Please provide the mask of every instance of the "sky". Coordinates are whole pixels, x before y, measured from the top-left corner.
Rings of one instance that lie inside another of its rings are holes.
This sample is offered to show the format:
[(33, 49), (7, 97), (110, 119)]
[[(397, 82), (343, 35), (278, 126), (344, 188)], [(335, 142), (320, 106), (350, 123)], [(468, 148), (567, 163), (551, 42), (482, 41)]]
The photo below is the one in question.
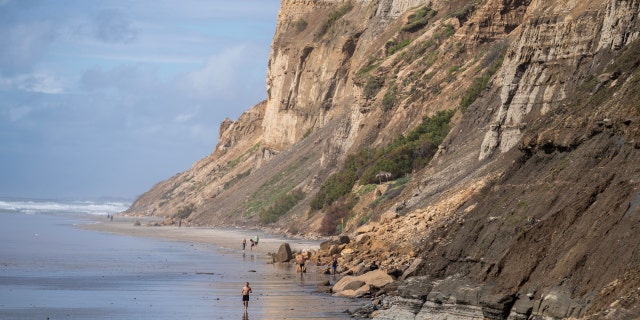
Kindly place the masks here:
[(226, 117), (235, 120), (245, 111), (266, 98), (265, 79), (271, 43), (275, 30), (280, 0), (63, 0), (0, 0), (0, 197), (81, 200), (108, 198), (134, 199), (151, 188), (154, 184), (186, 170), (213, 151), (217, 142), (220, 124)]

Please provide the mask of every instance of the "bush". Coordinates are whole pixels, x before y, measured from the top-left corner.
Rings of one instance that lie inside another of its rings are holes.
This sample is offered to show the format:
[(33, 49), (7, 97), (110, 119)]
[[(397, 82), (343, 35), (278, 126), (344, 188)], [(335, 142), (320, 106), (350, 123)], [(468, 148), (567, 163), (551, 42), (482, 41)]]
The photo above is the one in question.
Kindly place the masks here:
[(388, 188), (384, 194), (371, 203), (370, 208), (373, 209), (380, 203), (384, 201), (388, 201), (400, 195), (409, 180), (406, 176), (402, 178), (398, 179), (392, 183), (392, 185)]
[(350, 193), (359, 177), (360, 173), (360, 169), (364, 166), (363, 161), (366, 161), (367, 155), (371, 152), (367, 149), (364, 149), (354, 155), (350, 155), (347, 159), (344, 168), (330, 176), (325, 182), (316, 195), (312, 200), (311, 205), (312, 209), (318, 210), (325, 208), (342, 197)]
[(480, 3), (480, 0), (474, 0), (467, 4), (463, 7), (452, 13), (451, 16), (456, 18), (460, 20), (461, 22), (466, 21), (477, 8), (479, 3)]
[(353, 6), (350, 1), (344, 5), (329, 14), (327, 21), (322, 25), (320, 30), (316, 38), (318, 39), (325, 35), (326, 34), (328, 30), (332, 27), (335, 22), (347, 13), (352, 10)]
[(385, 94), (382, 101), (383, 111), (387, 111), (392, 109), (396, 102), (397, 90), (397, 86), (393, 85)]
[(272, 223), (278, 220), (279, 217), (285, 214), (301, 201), (306, 195), (300, 190), (296, 189), (287, 194), (284, 195), (275, 200), (274, 204), (270, 207), (266, 209), (260, 210), (260, 218), (263, 223)]
[(391, 179), (396, 179), (426, 166), (437, 150), (438, 145), (442, 142), (450, 130), (449, 122), (455, 110), (438, 111), (432, 118), (425, 117), (422, 123), (406, 136), (401, 135), (388, 146), (374, 149), (362, 149), (358, 153), (348, 156), (344, 168), (329, 177), (312, 200), (311, 207), (315, 210), (325, 209), (340, 199), (347, 204), (351, 202), (344, 200), (355, 196), (350, 194), (358, 179), (361, 184), (378, 184), (379, 182), (375, 175), (383, 171), (392, 173)]
[(409, 45), (412, 41), (410, 39), (406, 39), (398, 43), (392, 42), (388, 42), (387, 45), (387, 55), (392, 55), (397, 52)]
[(179, 208), (177, 213), (174, 216), (175, 218), (184, 219), (189, 217), (191, 213), (195, 210), (195, 205), (192, 203), (191, 203), (187, 205)]
[(364, 88), (364, 92), (363, 92), (366, 98), (369, 99), (373, 98), (380, 90), (384, 84), (384, 80), (371, 76), (368, 80)]
[(331, 235), (335, 234), (339, 225), (341, 231), (344, 226), (344, 219), (349, 216), (350, 211), (353, 206), (353, 203), (350, 203), (343, 198), (338, 201), (334, 202), (332, 205), (328, 207), (322, 220), (319, 230), (320, 233), (324, 235)]
[(359, 70), (357, 71), (356, 76), (360, 76), (359, 77), (364, 75), (370, 71), (378, 67), (380, 65), (379, 64), (375, 58), (376, 57), (370, 57), (368, 64)]
[(438, 13), (434, 10), (428, 7), (423, 7), (414, 14), (410, 15), (407, 24), (403, 26), (402, 31), (410, 32), (414, 32), (419, 30), (428, 24), (428, 21)]

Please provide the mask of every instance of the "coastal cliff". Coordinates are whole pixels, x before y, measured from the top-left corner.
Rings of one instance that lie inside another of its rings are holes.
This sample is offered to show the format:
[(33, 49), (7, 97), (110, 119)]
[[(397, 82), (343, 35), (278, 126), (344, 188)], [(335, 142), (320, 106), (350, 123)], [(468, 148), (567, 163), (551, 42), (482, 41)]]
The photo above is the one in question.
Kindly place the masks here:
[[(167, 224), (181, 219), (185, 225), (269, 227), (292, 234), (314, 235), (343, 234), (352, 238), (336, 252), (345, 271), (372, 260), (397, 273), (395, 287), (382, 290), (391, 294), (373, 315), (376, 319), (530, 319), (591, 318), (630, 319), (640, 316), (640, 233), (636, 232), (640, 221), (640, 102), (640, 0), (547, 1), (525, 0), (404, 0), (314, 1), (306, 0), (283, 0), (271, 49), (266, 82), (267, 98), (236, 119), (221, 123), (219, 140), (214, 152), (188, 170), (162, 182), (137, 199), (126, 213), (167, 217)], [(427, 121), (445, 113), (450, 115), (446, 134), (435, 149), (426, 145), (411, 151), (414, 158), (427, 154), (429, 162), (397, 175), (394, 171), (367, 182), (361, 169), (351, 190), (333, 203), (317, 205), (318, 197), (342, 171), (358, 163), (356, 155), (368, 150), (377, 156), (395, 152), (390, 147), (408, 139)], [(319, 262), (328, 263), (326, 255)]]

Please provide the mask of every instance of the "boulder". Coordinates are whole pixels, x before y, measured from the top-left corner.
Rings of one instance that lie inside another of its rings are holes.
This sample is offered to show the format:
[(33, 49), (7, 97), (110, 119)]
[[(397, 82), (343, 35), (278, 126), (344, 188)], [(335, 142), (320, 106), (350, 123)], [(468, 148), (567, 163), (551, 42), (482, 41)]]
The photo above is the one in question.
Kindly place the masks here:
[(318, 283), (317, 282), (316, 289), (317, 287), (317, 292), (324, 293), (331, 293), (332, 288), (329, 281), (327, 279), (326, 281), (322, 281)]
[(361, 234), (355, 237), (355, 241), (357, 245), (362, 245), (366, 244), (369, 240), (370, 239), (370, 235), (368, 234)]
[(396, 218), (399, 216), (397, 212), (393, 211), (387, 211), (381, 215), (380, 220), (381, 223), (387, 223)]
[[(346, 276), (339, 280), (333, 287), (333, 292), (338, 293), (350, 289), (355, 291), (354, 286), (359, 288), (366, 285), (376, 288), (381, 288), (386, 285), (393, 282), (395, 280), (385, 272), (381, 270), (374, 270), (358, 276)], [(352, 294), (356, 294), (355, 292)]]
[(292, 252), (289, 244), (287, 243), (282, 243), (279, 248), (278, 252), (277, 253), (273, 255), (273, 261), (276, 262), (280, 263), (285, 262), (289, 262), (292, 258)]
[(414, 275), (418, 268), (422, 266), (423, 262), (424, 261), (420, 258), (416, 258), (406, 270), (405, 270), (399, 280), (403, 280), (409, 277)]
[(428, 298), (427, 297), (433, 288), (433, 285), (430, 280), (429, 276), (421, 276), (417, 277), (412, 277), (404, 281), (398, 286), (397, 291), (399, 296), (403, 298), (410, 299), (418, 299), (424, 301)]
[(331, 246), (338, 245), (338, 242), (335, 240), (328, 240), (320, 243), (319, 248), (322, 251), (328, 251)]
[(336, 245), (332, 245), (329, 247), (328, 254), (330, 256), (332, 256), (337, 254), (341, 252), (340, 246)]
[(377, 225), (373, 223), (372, 223), (361, 226), (357, 230), (356, 228), (355, 234), (357, 235), (365, 233), (369, 233), (375, 231), (375, 229)]
[(340, 237), (339, 235), (338, 242), (340, 244), (348, 244), (350, 243), (350, 239), (349, 237), (345, 235), (341, 235)]
[(383, 270), (378, 269), (378, 270), (371, 271), (359, 276), (365, 283), (374, 287), (380, 288), (390, 283), (394, 282), (394, 279)]

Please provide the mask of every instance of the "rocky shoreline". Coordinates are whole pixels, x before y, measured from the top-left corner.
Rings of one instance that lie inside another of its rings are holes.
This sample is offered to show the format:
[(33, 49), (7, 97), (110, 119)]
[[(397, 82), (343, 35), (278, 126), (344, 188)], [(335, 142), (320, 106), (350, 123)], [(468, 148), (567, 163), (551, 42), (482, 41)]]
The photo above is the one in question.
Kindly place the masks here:
[[(420, 258), (416, 258), (409, 264), (391, 265), (381, 264), (375, 270), (371, 270), (369, 261), (362, 260), (362, 235), (369, 232), (361, 232), (353, 239), (344, 235), (322, 242), (318, 251), (305, 253), (308, 259), (314, 261), (324, 269), (326, 273), (330, 272), (330, 262), (333, 257), (338, 257), (339, 265), (337, 272), (341, 279), (328, 288), (326, 284), (318, 283), (318, 291), (331, 293), (336, 296), (356, 298), (370, 298), (372, 302), (351, 313), (354, 318), (391, 319), (510, 319), (514, 320), (537, 319), (555, 319), (578, 318), (584, 314), (590, 302), (572, 299), (570, 293), (559, 290), (552, 290), (542, 293), (531, 292), (525, 295), (495, 293), (491, 284), (475, 282), (471, 279), (456, 276), (437, 280), (425, 275), (419, 275), (418, 270), (425, 262)], [(609, 315), (617, 318), (624, 315), (617, 311)], [(393, 253), (388, 253), (385, 257), (391, 262)]]

